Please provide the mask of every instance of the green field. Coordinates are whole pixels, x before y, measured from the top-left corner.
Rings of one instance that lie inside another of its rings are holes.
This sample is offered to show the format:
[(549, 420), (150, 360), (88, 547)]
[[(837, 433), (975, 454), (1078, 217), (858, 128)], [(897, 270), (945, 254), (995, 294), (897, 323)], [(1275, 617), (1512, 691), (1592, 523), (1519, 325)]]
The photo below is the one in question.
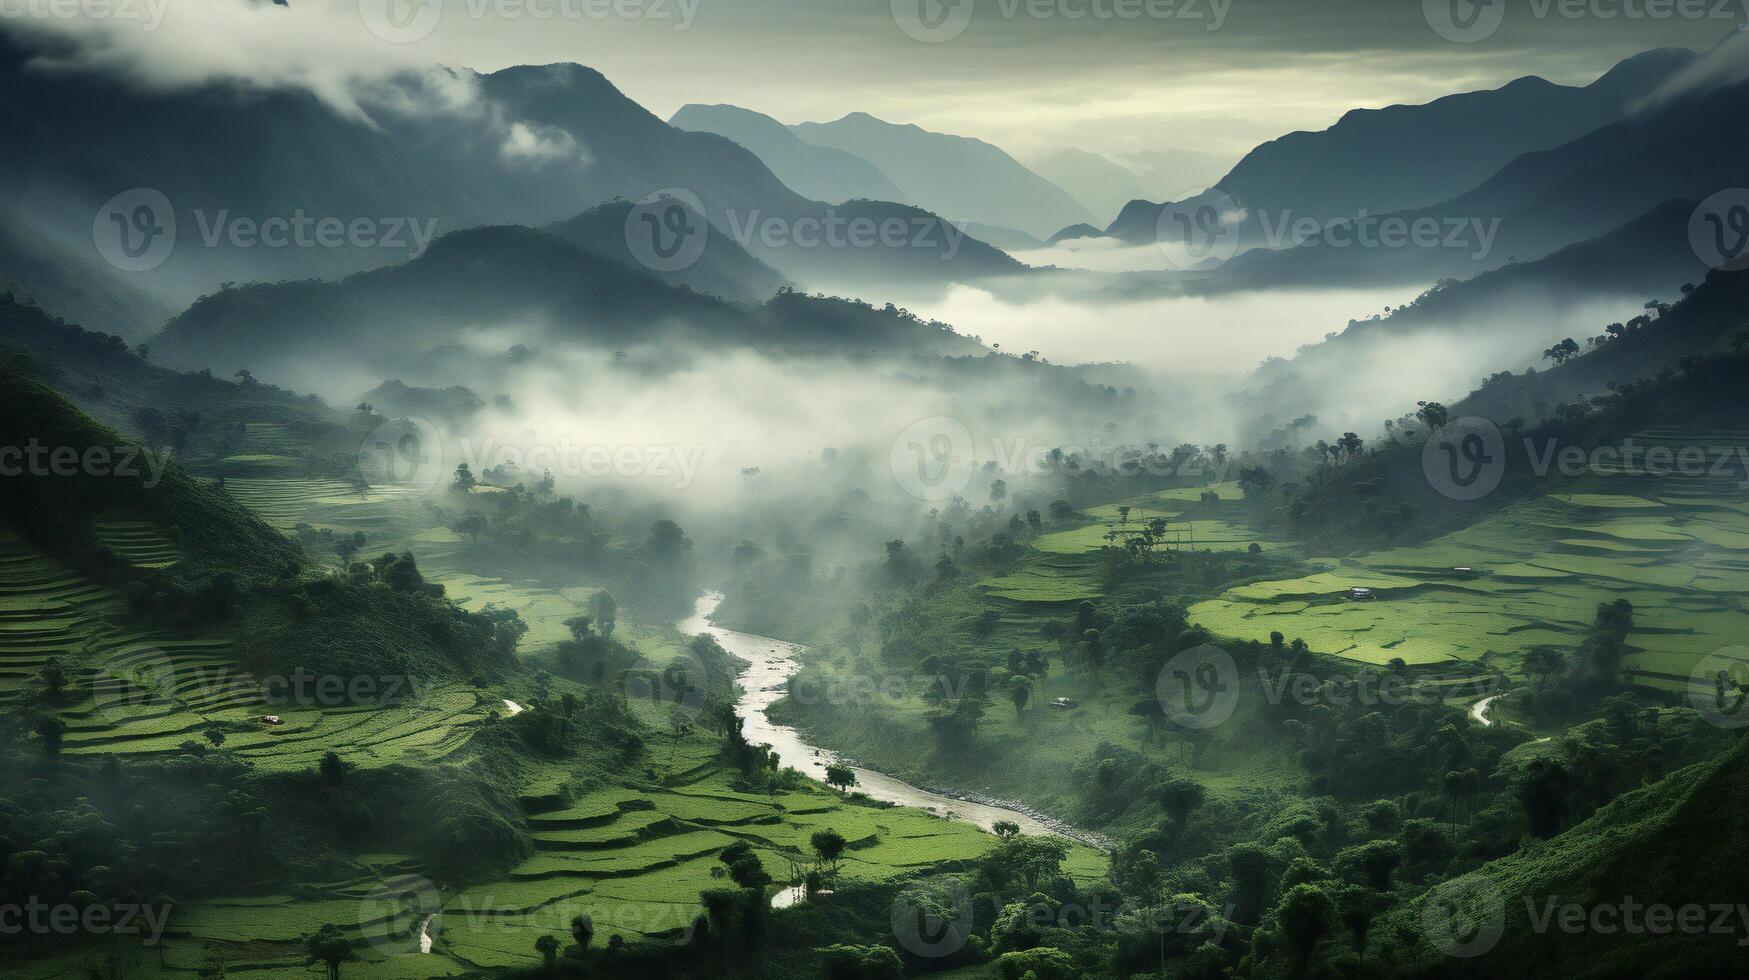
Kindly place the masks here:
[[(1584, 636), (1598, 604), (1624, 597), (1635, 605), (1636, 626), (1627, 665), (1632, 682), (1651, 688), (1681, 690), (1699, 657), (1739, 642), (1746, 612), (1741, 598), (1749, 589), (1749, 514), (1739, 473), (1657, 477), (1600, 468), (1559, 484), (1557, 491), (1520, 503), (1463, 530), (1414, 547), (1373, 552), (1357, 558), (1320, 560), (1325, 570), (1299, 579), (1245, 585), (1191, 609), (1193, 619), (1222, 637), (1266, 641), (1271, 631), (1305, 639), (1314, 651), (1378, 665), (1394, 657), (1420, 665), (1467, 661), (1512, 672), (1518, 654), (1537, 644), (1574, 645)], [(1741, 433), (1645, 432), (1633, 437), (1639, 446), (1741, 445)], [(1350, 587), (1373, 588), (1378, 600), (1358, 603), (1345, 598)]]

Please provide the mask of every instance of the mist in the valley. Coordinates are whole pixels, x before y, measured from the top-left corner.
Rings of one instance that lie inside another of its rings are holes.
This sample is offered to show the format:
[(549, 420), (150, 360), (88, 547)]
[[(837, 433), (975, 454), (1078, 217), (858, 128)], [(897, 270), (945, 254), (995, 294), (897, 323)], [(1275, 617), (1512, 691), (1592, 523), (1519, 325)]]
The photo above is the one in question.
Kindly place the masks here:
[(1054, 363), (1073, 364), (1122, 361), (1165, 375), (1245, 372), (1272, 356), (1285, 356), (1342, 328), (1349, 319), (1360, 318), (1414, 297), (1414, 287), (1313, 290), (1280, 290), (1130, 299), (1103, 299), (1061, 292), (1015, 298), (978, 286), (957, 285), (938, 297), (920, 297), (906, 304), (915, 312), (953, 324), (961, 331), (1011, 351), (1037, 351)]

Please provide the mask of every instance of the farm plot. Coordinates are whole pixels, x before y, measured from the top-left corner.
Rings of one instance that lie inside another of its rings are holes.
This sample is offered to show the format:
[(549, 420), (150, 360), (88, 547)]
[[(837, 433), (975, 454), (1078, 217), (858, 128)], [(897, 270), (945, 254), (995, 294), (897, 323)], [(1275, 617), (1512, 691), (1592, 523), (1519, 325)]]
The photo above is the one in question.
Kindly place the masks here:
[[(1736, 643), (1749, 623), (1749, 521), (1742, 472), (1660, 477), (1618, 467), (1598, 467), (1552, 494), (1522, 503), (1468, 528), (1413, 548), (1394, 549), (1325, 563), (1327, 570), (1297, 579), (1246, 585), (1191, 608), (1192, 620), (1229, 639), (1267, 641), (1271, 631), (1305, 639), (1314, 651), (1377, 665), (1397, 656), (1412, 664), (1476, 662), (1513, 671), (1519, 654), (1537, 644), (1576, 645), (1590, 626), (1598, 604), (1625, 598), (1634, 605), (1636, 622), (1625, 667), (1630, 682), (1647, 687), (1681, 690), (1701, 656)], [(1716, 456), (1734, 459), (1743, 434), (1657, 432), (1634, 436), (1637, 446), (1712, 446)], [(1374, 601), (1353, 601), (1349, 589), (1372, 589)]]

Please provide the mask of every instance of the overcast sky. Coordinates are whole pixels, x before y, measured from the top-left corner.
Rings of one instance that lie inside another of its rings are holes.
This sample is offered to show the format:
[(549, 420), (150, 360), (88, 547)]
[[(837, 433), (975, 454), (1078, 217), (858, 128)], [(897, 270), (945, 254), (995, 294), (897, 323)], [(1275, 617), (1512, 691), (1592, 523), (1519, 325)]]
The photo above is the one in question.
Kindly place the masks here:
[[(1661, 45), (1709, 48), (1743, 22), (1744, 1), (1702, 0), (1492, 0), (1504, 7), (1476, 7), (1468, 0), (962, 0), (944, 5), (938, 0), (439, 0), (441, 13), (407, 9), (408, 0), (291, 0), (290, 10), (255, 0), (124, 0), (155, 21), (151, 29), (118, 17), (64, 21), (28, 11), (55, 0), (0, 0), (0, 24), (74, 35), (100, 63), (166, 82), (220, 73), (336, 90), (353, 77), (435, 62), (487, 71), (518, 63), (576, 61), (599, 69), (629, 95), (664, 118), (685, 102), (732, 103), (764, 111), (786, 122), (833, 119), (853, 110), (990, 140), (1023, 157), (1063, 145), (1110, 154), (1167, 147), (1209, 150), (1237, 157), (1254, 144), (1292, 130), (1324, 128), (1349, 108), (1415, 102), (1537, 74), (1561, 83), (1586, 83), (1626, 55)], [(1478, 41), (1447, 40), (1467, 29)]]

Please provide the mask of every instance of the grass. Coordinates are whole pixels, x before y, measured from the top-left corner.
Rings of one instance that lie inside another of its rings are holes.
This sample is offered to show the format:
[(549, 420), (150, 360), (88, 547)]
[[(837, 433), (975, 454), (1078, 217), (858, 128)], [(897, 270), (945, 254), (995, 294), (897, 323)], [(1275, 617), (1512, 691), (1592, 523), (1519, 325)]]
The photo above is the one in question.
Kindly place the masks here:
[[(1415, 547), (1322, 561), (1326, 570), (1296, 579), (1245, 585), (1192, 608), (1192, 619), (1227, 638), (1266, 641), (1271, 630), (1306, 639), (1314, 651), (1374, 664), (1399, 656), (1412, 664), (1479, 663), (1514, 672), (1519, 654), (1536, 644), (1574, 645), (1582, 635), (1599, 603), (1626, 597), (1636, 609), (1628, 666), (1633, 683), (1649, 688), (1680, 689), (1701, 656), (1736, 642), (1744, 623), (1741, 596), (1749, 591), (1749, 514), (1737, 505), (1740, 474), (1662, 478), (1614, 471), (1594, 471), (1567, 482), (1559, 491), (1515, 505), (1470, 527)], [(1634, 436), (1637, 445), (1740, 446), (1740, 434), (1656, 432)], [(1352, 585), (1375, 589), (1377, 602), (1351, 602), (1344, 597)]]

